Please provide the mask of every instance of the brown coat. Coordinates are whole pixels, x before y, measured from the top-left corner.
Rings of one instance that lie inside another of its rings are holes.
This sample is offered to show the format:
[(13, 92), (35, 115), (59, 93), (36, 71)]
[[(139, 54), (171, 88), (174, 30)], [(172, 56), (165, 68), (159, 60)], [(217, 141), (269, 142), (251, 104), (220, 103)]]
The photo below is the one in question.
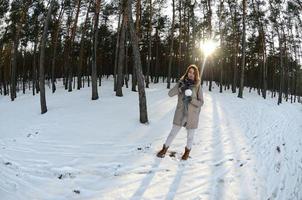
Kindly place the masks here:
[(177, 105), (174, 116), (173, 123), (174, 124), (180, 126), (184, 126), (184, 122), (186, 121), (187, 122), (185, 127), (188, 129), (196, 129), (198, 128), (199, 116), (202, 104), (203, 105), (204, 104), (202, 87), (201, 87), (199, 83), (199, 86), (194, 86), (192, 90), (192, 99), (188, 106), (188, 111), (187, 120), (184, 119), (185, 115), (184, 109), (184, 104), (183, 100), (184, 94), (179, 88), (179, 83), (177, 83), (173, 88), (169, 90), (168, 95), (171, 97), (178, 95), (178, 100)]

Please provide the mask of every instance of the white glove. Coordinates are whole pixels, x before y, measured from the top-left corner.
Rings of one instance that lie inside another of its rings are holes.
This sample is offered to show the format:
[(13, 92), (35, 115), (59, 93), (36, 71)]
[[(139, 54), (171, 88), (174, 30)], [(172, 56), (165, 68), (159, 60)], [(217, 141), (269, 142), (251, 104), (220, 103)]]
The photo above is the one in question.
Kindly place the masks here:
[(190, 89), (186, 89), (185, 91), (185, 95), (188, 96), (192, 96), (192, 90)]

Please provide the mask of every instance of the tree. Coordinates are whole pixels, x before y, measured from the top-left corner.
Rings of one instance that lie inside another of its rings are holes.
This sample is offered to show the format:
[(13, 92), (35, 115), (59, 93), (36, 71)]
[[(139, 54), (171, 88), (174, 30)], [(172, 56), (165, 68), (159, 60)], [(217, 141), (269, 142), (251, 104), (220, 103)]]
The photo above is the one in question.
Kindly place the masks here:
[(122, 7), (121, 5), (123, 17), (122, 18), (122, 22), (119, 34), (119, 42), (118, 57), (117, 76), (116, 95), (117, 96), (123, 96), (122, 90), (123, 82), (123, 74), (125, 55), (125, 37), (127, 26), (128, 17), (127, 14), (128, 14), (126, 9), (127, 5), (127, 3), (126, 1), (122, 1)]
[(79, 91), (82, 86), (81, 82), (82, 84), (81, 78), (82, 80), (82, 76), (84, 57), (84, 47), (86, 39), (88, 23), (89, 15), (89, 13), (91, 6), (92, 1), (90, 0), (88, 0), (89, 2), (86, 13), (84, 24), (82, 28), (81, 35), (80, 46), (80, 50), (79, 61), (77, 73), (77, 88)]
[(55, 81), (56, 83), (55, 71), (56, 61), (57, 53), (58, 39), (60, 31), (60, 29), (59, 31), (61, 25), (62, 17), (64, 13), (65, 5), (65, 0), (64, 0), (61, 5), (61, 7), (56, 19), (55, 20), (54, 24), (53, 39), (53, 54), (52, 58), (51, 73), (52, 90), (53, 94), (56, 90), (56, 88)]
[(273, 27), (276, 33), (277, 33), (279, 45), (279, 72), (280, 70), (279, 83), (278, 101), (277, 103), (278, 105), (282, 103), (282, 96), (284, 84), (284, 46), (283, 48), (284, 42), (284, 38), (285, 40), (284, 33), (284, 27), (282, 19), (279, 21), (281, 14), (281, 5), (279, 1), (273, 2), (273, 0), (269, 2), (269, 7), (271, 11), (270, 19), (273, 24)]
[(118, 55), (119, 51), (118, 51), (120, 39), (120, 28), (121, 22), (122, 6), (122, 0), (119, 1), (118, 12), (118, 22), (117, 33), (115, 46), (115, 50), (114, 67), (114, 91), (116, 91), (117, 85), (117, 76), (118, 60)]
[[(5, 30), (1, 38), (1, 31), (0, 34), (0, 91), (2, 95), (2, 88), (1, 83), (2, 83), (4, 92), (5, 94), (3, 95), (6, 95), (6, 85), (4, 79), (4, 68), (3, 63), (4, 65), (3, 59), (4, 61), (3, 52), (3, 47), (4, 41), (7, 35), (8, 30), (7, 27), (4, 28)], [(3, 24), (2, 19), (4, 19), (4, 15), (8, 12), (9, 6), (9, 0), (5, 0), (1, 2), (0, 9), (0, 26)], [(2, 78), (2, 82), (1, 80)]]
[(97, 62), (96, 64), (97, 56), (98, 38), (98, 28), (99, 20), (100, 6), (101, 0), (96, 0), (95, 7), (94, 25), (94, 29), (93, 44), (93, 51), (92, 68), (92, 100), (96, 100), (100, 97), (98, 97), (97, 83)]
[(12, 10), (16, 10), (13, 12), (11, 12), (11, 20), (13, 21), (17, 21), (15, 27), (12, 23), (12, 32), (15, 32), (14, 36), (13, 45), (12, 59), (11, 76), (10, 90), (11, 94), (11, 99), (13, 102), (16, 97), (16, 76), (17, 62), (18, 48), (20, 40), (20, 37), (22, 26), (25, 23), (27, 15), (27, 12), (32, 2), (33, 1), (27, 1), (23, 3), (18, 1), (14, 1), (13, 3), (12, 1)]
[(38, 62), (38, 55), (37, 55), (39, 50), (38, 45), (39, 45), (42, 32), (43, 24), (44, 23), (40, 22), (44, 20), (38, 20), (45, 18), (44, 13), (46, 13), (46, 9), (42, 1), (34, 1), (32, 5), (33, 10), (33, 14), (29, 17), (28, 22), (28, 33), (29, 41), (33, 43), (34, 48), (32, 54), (31, 69), (32, 89), (32, 94), (34, 95), (39, 92), (39, 78), (38, 73), (39, 69)]
[(174, 42), (174, 34), (175, 18), (175, 0), (172, 0), (172, 22), (171, 33), (171, 37), (169, 56), (168, 72), (167, 85), (167, 89), (170, 89), (171, 77), (172, 60), (174, 56), (173, 48)]
[[(208, 39), (212, 39), (212, 4), (211, 6), (212, 1), (210, 0), (206, 0), (206, 11), (207, 9), (206, 17), (207, 31), (207, 35)], [(212, 65), (212, 59), (211, 59), (207, 62), (209, 62), (210, 79), (209, 82), (209, 91), (213, 90), (212, 89), (213, 73), (213, 68), (211, 67)]]
[(127, 6), (127, 14), (129, 18), (128, 21), (129, 32), (130, 34), (130, 38), (132, 46), (134, 63), (135, 69), (137, 76), (138, 89), (139, 95), (139, 101), (140, 121), (142, 123), (147, 123), (148, 121), (147, 107), (146, 98), (145, 92), (143, 75), (142, 71), (141, 58), (138, 45), (138, 38), (135, 32), (132, 15), (132, 0), (127, 0), (128, 5)]
[(240, 81), (240, 85), (238, 95), (239, 98), (243, 98), (244, 80), (245, 61), (246, 45), (246, 0), (244, 0), (242, 1), (243, 13), (242, 24), (243, 28), (242, 36), (242, 62), (241, 66)]
[(238, 5), (237, 6), (237, 1), (234, 1), (228, 0), (229, 11), (231, 18), (232, 35), (230, 36), (234, 36), (231, 38), (232, 42), (232, 48), (231, 46), (232, 52), (232, 60), (233, 72), (232, 89), (232, 93), (236, 93), (237, 86), (237, 82), (238, 66), (237, 68), (238, 62), (238, 55), (239, 43), (239, 36), (240, 32), (239, 31), (239, 27), (238, 22), (239, 22), (237, 9)]
[(148, 57), (147, 64), (146, 81), (146, 87), (149, 88), (149, 82), (150, 82), (149, 80), (151, 64), (152, 56), (152, 12), (153, 14), (152, 9), (153, 5), (152, 4), (152, 0), (149, 0), (149, 19), (148, 36)]
[[(136, 7), (136, 17), (135, 26), (137, 34), (137, 38), (138, 42), (139, 43), (142, 34), (141, 33), (141, 0), (137, 0)], [(133, 67), (132, 70), (132, 91), (136, 92), (137, 81), (137, 76), (135, 67)]]
[[(77, 0), (77, 2), (75, 6), (76, 12), (75, 16), (73, 20), (73, 24), (70, 31), (68, 27), (68, 30), (68, 31), (66, 39), (66, 45), (65, 43), (66, 49), (66, 54), (67, 58), (66, 61), (66, 65), (67, 73), (65, 78), (66, 78), (65, 86), (66, 90), (68, 86), (68, 92), (71, 92), (72, 90), (73, 71), (71, 65), (72, 54), (75, 36), (76, 36), (77, 24), (79, 16), (80, 9), (82, 0)], [(68, 26), (72, 23), (71, 22), (67, 23), (69, 24)], [(72, 13), (71, 14), (72, 16)]]
[(224, 22), (225, 24), (224, 7), (224, 0), (220, 0), (219, 8), (218, 9), (219, 25), (220, 43), (221, 48), (223, 51), (224, 52), (220, 54), (221, 57), (219, 63), (221, 65), (220, 72), (220, 84), (219, 82), (220, 88), (220, 93), (222, 93), (223, 89), (223, 76), (225, 61), (226, 54), (226, 50), (224, 46), (225, 46), (225, 31), (223, 25)]
[(44, 27), (43, 34), (41, 39), (40, 56), (40, 70), (39, 79), (40, 95), (41, 113), (42, 114), (46, 113), (47, 111), (46, 99), (45, 94), (45, 76), (44, 72), (45, 68), (44, 64), (45, 58), (45, 48), (47, 37), (48, 27), (51, 16), (52, 11), (55, 1), (56, 0), (51, 0), (48, 10), (46, 18), (44, 23)]

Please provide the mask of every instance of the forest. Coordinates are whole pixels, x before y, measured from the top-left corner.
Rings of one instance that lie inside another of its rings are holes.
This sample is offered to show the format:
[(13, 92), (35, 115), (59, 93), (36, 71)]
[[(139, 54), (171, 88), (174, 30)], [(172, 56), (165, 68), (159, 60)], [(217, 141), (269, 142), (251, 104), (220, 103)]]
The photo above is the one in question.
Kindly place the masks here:
[[(284, 101), (301, 102), (302, 90), (302, 42), (302, 3), (298, 0), (249, 0), (199, 0), (119, 0), (96, 1), (85, 0), (1, 0), (0, 11), (0, 95), (9, 95), (12, 102), (19, 94), (31, 92), (33, 96), (40, 93), (41, 113), (47, 112), (45, 87), (51, 88), (52, 93), (56, 92), (57, 84), (63, 84), (67, 93), (86, 87), (92, 87), (91, 100), (99, 99), (98, 91), (103, 79), (114, 76), (114, 91), (117, 97), (123, 96), (123, 86), (129, 87), (139, 94), (140, 120), (143, 124), (148, 121), (145, 90), (150, 82), (155, 83), (164, 82), (170, 89), (170, 84), (177, 81), (189, 64), (195, 64), (199, 67), (205, 64), (202, 78), (210, 92), (214, 83), (220, 88), (220, 92), (230, 90), (240, 98), (244, 97), (243, 89), (256, 90), (262, 98), (278, 97), (277, 105)], [(215, 41), (217, 48), (214, 53), (206, 57), (200, 49), (200, 44), (209, 40)]]

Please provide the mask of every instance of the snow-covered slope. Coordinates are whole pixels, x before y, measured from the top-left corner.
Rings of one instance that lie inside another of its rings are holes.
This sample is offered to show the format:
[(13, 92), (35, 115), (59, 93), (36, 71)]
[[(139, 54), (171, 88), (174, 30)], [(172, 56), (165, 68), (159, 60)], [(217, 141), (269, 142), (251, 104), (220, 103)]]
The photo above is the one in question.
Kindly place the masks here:
[[(139, 123), (138, 94), (124, 88), (124, 97), (114, 97), (112, 80), (104, 80), (99, 90), (100, 100), (91, 101), (91, 87), (69, 93), (61, 86), (54, 95), (48, 89), (47, 94), (48, 113), (40, 115), (39, 95), (34, 97), (30, 94), (19, 95), (15, 102), (10, 102), (9, 97), (0, 96), (0, 199), (11, 200), (26, 200), (41, 199), (45, 200), (96, 199), (213, 199), (259, 199), (264, 200), (271, 199), (302, 199), (302, 104), (283, 103), (280, 107), (276, 105), (276, 99), (269, 98), (264, 100), (254, 92), (244, 91), (244, 98), (240, 99), (229, 91), (220, 94), (217, 87), (209, 93), (204, 85), (205, 103), (201, 110), (199, 127), (196, 133), (190, 160), (183, 162), (180, 158), (186, 143), (186, 132), (183, 128), (172, 144), (167, 155), (163, 160), (154, 155), (160, 149), (172, 126), (172, 121), (176, 103), (176, 97), (168, 97), (165, 83), (153, 84), (146, 91), (150, 124), (144, 125)], [(174, 158), (172, 151), (176, 152)]]

